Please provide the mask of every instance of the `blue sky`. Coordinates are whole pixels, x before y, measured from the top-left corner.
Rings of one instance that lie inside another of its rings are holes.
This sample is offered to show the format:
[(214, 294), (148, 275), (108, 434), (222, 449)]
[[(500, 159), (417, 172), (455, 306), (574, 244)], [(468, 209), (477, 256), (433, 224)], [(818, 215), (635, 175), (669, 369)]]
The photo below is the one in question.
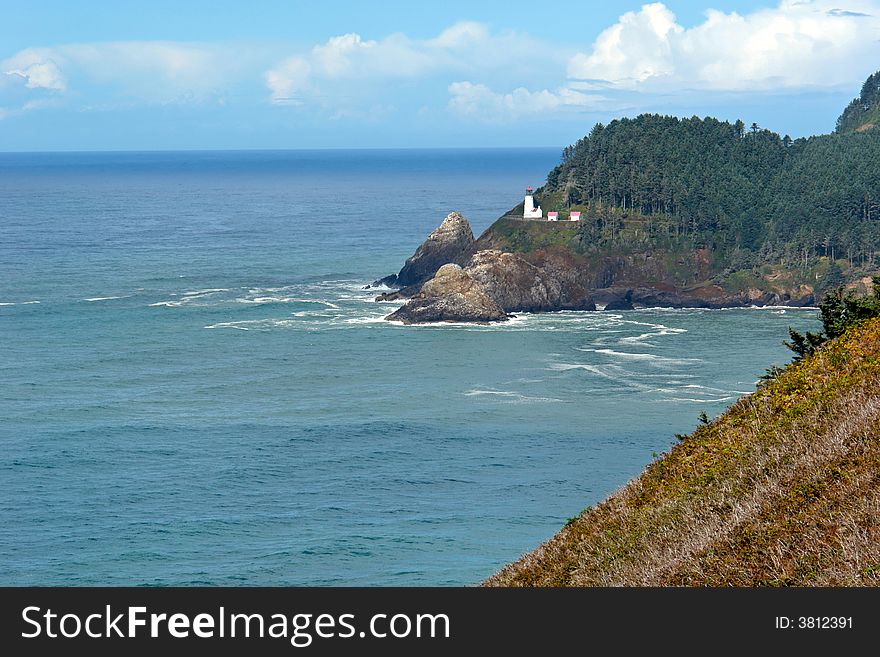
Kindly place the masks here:
[(441, 3), (388, 2), (200, 1), (52, 2), (0, 2), (0, 151), (76, 150), (491, 146), (560, 146), (577, 140), (596, 122), (645, 112), (741, 118), (796, 137), (826, 132), (867, 75), (880, 68), (880, 0), (785, 0), (781, 2), (700, 1), (643, 3), (445, 1)]

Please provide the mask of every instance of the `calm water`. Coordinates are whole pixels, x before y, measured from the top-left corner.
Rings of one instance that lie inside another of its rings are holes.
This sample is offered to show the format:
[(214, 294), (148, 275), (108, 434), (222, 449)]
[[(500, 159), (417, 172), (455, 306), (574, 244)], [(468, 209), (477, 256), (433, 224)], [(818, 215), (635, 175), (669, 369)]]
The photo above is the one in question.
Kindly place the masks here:
[(615, 490), (696, 423), (700, 411), (716, 414), (752, 385), (768, 365), (788, 359), (781, 342), (788, 326), (811, 327), (815, 312), (787, 310), (653, 311), (524, 315), (504, 326), (403, 327), (381, 321), (397, 304), (376, 304), (363, 285), (395, 270), (450, 210), (461, 210), (479, 233), (518, 200), (522, 187), (539, 184), (559, 156), (556, 150), (169, 153), (0, 155), (0, 442), (0, 584), (473, 584), (553, 534), (566, 519)]

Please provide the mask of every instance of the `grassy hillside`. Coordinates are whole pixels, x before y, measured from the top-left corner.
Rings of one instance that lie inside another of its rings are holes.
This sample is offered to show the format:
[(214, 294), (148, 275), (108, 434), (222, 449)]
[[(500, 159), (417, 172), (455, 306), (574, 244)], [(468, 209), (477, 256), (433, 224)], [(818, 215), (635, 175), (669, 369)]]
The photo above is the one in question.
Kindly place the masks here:
[(761, 385), (755, 393), (741, 399), (719, 418), (703, 425), (646, 468), (642, 475), (594, 508), (588, 508), (549, 541), (486, 581), (487, 586), (606, 586), (610, 585), (765, 586), (880, 585), (880, 319), (873, 319), (847, 331)]

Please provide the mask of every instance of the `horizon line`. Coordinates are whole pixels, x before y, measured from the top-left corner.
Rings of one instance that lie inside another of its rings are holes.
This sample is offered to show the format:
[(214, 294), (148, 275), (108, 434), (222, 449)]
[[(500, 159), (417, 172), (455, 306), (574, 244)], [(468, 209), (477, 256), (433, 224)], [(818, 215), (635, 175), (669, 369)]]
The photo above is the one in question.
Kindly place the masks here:
[(81, 154), (165, 153), (223, 153), (246, 152), (293, 152), (342, 151), (402, 151), (431, 150), (438, 151), (471, 150), (539, 150), (561, 149), (566, 146), (554, 145), (533, 146), (520, 145), (510, 146), (418, 146), (360, 147), (356, 146), (283, 148), (191, 148), (143, 149), (133, 148), (109, 149), (23, 150), (0, 150), (0, 155)]

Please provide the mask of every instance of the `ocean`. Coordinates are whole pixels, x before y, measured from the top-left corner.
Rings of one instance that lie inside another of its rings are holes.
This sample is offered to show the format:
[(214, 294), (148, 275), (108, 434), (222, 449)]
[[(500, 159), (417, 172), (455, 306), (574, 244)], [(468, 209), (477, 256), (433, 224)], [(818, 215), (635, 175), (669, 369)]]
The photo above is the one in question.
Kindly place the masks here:
[(518, 201), (526, 185), (538, 186), (559, 159), (559, 149), (0, 154), (0, 535), (0, 585), (472, 585), (553, 535), (572, 516), (616, 490), (696, 424), (701, 411), (713, 416), (753, 387), (768, 366), (787, 362), (787, 327), (816, 328), (816, 311), (788, 309), (682, 310), (524, 314), (501, 326), (402, 326), (382, 321), (398, 304), (374, 302), (369, 282), (394, 272), (451, 210), (462, 211), (478, 234)]

